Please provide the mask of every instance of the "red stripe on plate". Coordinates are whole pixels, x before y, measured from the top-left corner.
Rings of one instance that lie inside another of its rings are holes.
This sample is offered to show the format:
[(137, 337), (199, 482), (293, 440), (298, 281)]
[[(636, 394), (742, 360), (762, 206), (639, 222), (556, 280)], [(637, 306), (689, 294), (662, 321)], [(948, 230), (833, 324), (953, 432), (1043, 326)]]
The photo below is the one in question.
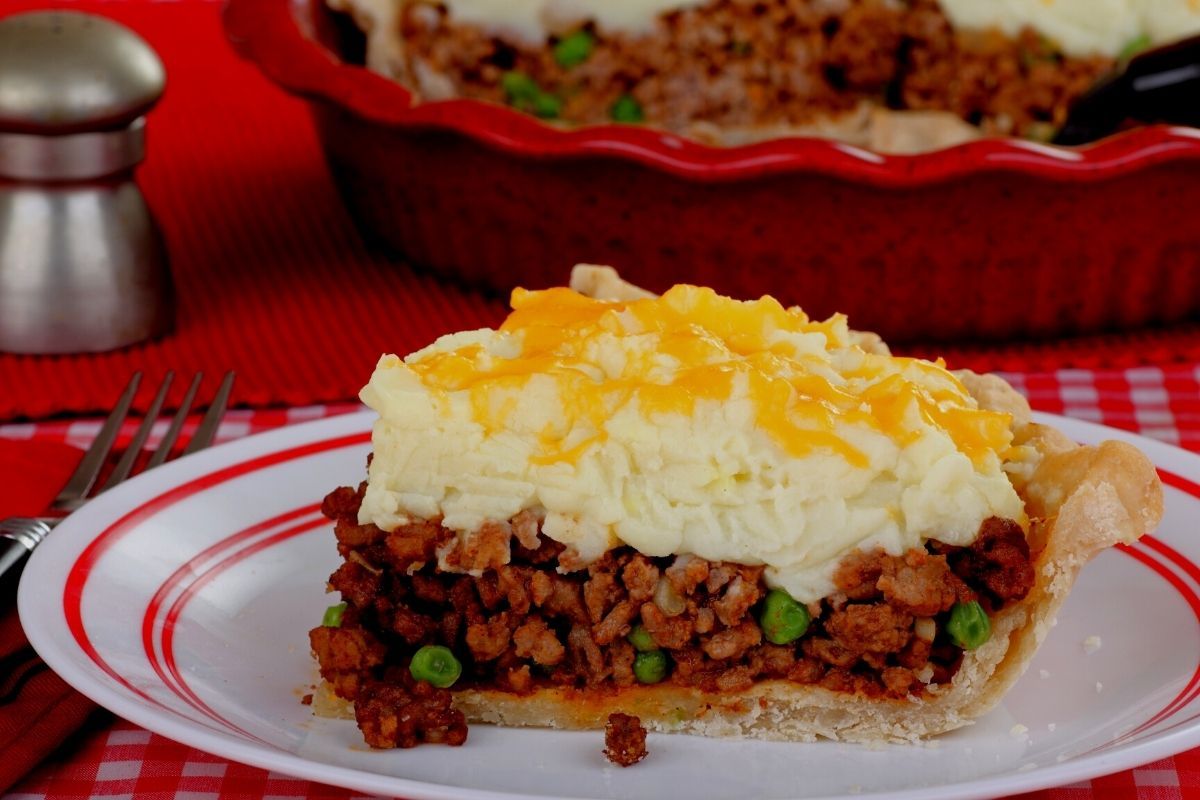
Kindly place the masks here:
[[(188, 684), (178, 669), (173, 648), (175, 627), (184, 608), (199, 591), (212, 580), (231, 566), (272, 546), (324, 525), (328, 522), (324, 517), (318, 517), (285, 529), (234, 552), (198, 576), (175, 600), (165, 616), (161, 630), (161, 648), (166, 669), (174, 679), (176, 686), (165, 680), (165, 684), (183, 700), (212, 719), (243, 735), (270, 746), (268, 743), (249, 733), (216, 712), (202, 700)], [(163, 677), (152, 646), (148, 652), (156, 672)], [(234, 537), (227, 540), (232, 546)]]
[[(154, 623), (160, 609), (171, 593), (187, 580), (197, 578), (200, 574), (198, 566), (215, 558), (220, 552), (274, 528), (303, 516), (309, 515), (319, 510), (321, 504), (313, 504), (286, 512), (242, 530), (210, 546), (172, 573), (156, 592), (149, 603), (143, 616), (142, 629), (142, 640), (147, 659), (162, 682), (175, 691), (154, 651)], [(219, 720), (227, 725), (226, 720)]]
[(263, 456), (201, 476), (150, 499), (129, 512), (103, 530), (80, 554), (69, 570), (63, 592), (63, 606), (65, 621), (76, 644), (105, 675), (135, 695), (160, 708), (169, 709), (123, 677), (102, 658), (88, 637), (82, 618), (82, 596), (89, 576), (103, 554), (138, 524), (162, 510), (204, 490), (241, 476), (281, 463), (340, 448), (359, 445), (370, 441), (370, 431), (314, 442)]
[[(1185, 687), (1158, 713), (1131, 731), (1086, 753), (1090, 754), (1112, 748), (1149, 729), (1165, 720), (1200, 697), (1200, 665), (1199, 664)], [(1200, 614), (1195, 591), (1180, 580), (1176, 575), (1150, 556), (1137, 552), (1132, 546), (1120, 545), (1119, 549), (1150, 567), (1174, 586), (1189, 604), (1200, 623)], [(1185, 556), (1153, 536), (1145, 535), (1137, 543), (1164, 557), (1200, 586), (1200, 568)], [(1164, 483), (1200, 500), (1200, 484), (1158, 467), (1157, 472)], [(1188, 720), (1174, 725), (1162, 732), (1166, 732), (1198, 717), (1193, 717)]]
[(1158, 468), (1157, 471), (1162, 481), (1167, 484), (1194, 497), (1200, 499), (1200, 484), (1171, 472)]
[[(370, 442), (370, 432), (360, 433), (311, 443), (236, 464), (190, 481), (149, 500), (126, 514), (99, 534), (81, 553), (69, 571), (63, 595), (64, 614), (70, 631), (78, 646), (104, 673), (136, 695), (166, 710), (171, 710), (120, 676), (98, 653), (88, 637), (82, 618), (82, 596), (87, 580), (99, 559), (112, 545), (145, 519), (197, 493), (232, 479), (278, 464), (335, 449)], [(153, 642), (147, 640), (147, 627), (152, 634), (154, 616), (148, 608), (143, 620), (143, 645), (156, 672), (167, 687), (180, 697), (180, 689), (210, 717), (235, 730), (241, 730), (211, 710), (187, 685), (177, 670), (172, 651), (174, 625), (187, 602), (212, 577), (243, 558), (315, 527), (319, 520), (278, 533), (228, 557), (197, 578), (173, 604), (163, 629), (163, 655), (168, 662), (167, 670), (181, 685), (177, 688), (164, 678), (154, 652)], [(1200, 621), (1200, 599), (1192, 588), (1158, 561), (1128, 546), (1119, 549), (1148, 566), (1176, 589)], [(1151, 727), (1194, 700), (1200, 692), (1200, 667), (1199, 663), (1192, 677), (1175, 699), (1149, 721), (1119, 740), (1108, 743), (1097, 750), (1107, 749), (1138, 732)], [(1200, 583), (1200, 568), (1172, 548), (1150, 537), (1142, 537), (1147, 544)], [(1159, 468), (1159, 473), (1165, 483), (1200, 499), (1200, 484)], [(167, 579), (181, 581), (193, 573), (194, 563), (202, 559), (202, 553)], [(248, 537), (243, 530), (204, 551), (218, 552), (236, 539), (243, 540)], [(164, 583), (151, 601), (156, 615), (169, 591)], [(280, 516), (293, 519), (301, 514), (298, 509)], [(270, 526), (267, 521), (254, 526), (259, 532)]]
[[(1106, 746), (1113, 746), (1135, 736), (1168, 718), (1200, 697), (1200, 664), (1182, 691), (1163, 709), (1146, 722)], [(1164, 557), (1200, 586), (1200, 567), (1176, 550), (1155, 537), (1147, 535), (1138, 540), (1140, 544)], [(1200, 484), (1177, 474), (1158, 468), (1158, 473), (1163, 482), (1200, 500)], [(1127, 546), (1121, 546), (1122, 550), (1150, 565), (1178, 589), (1182, 583), (1175, 575), (1147, 557), (1137, 553)], [(1200, 611), (1197, 607), (1195, 590), (1179, 591), (1192, 607), (1200, 622)]]
[[(1135, 728), (1091, 752), (1107, 750), (1155, 726), (1191, 703), (1200, 695), (1200, 664), (1196, 664), (1192, 677), (1177, 695), (1155, 715)], [(1158, 560), (1127, 545), (1119, 545), (1120, 551), (1140, 561), (1154, 571), (1174, 588), (1192, 608), (1192, 612), (1200, 623), (1200, 597), (1196, 596), (1196, 591)], [(1142, 536), (1139, 544), (1164, 555), (1189, 576), (1200, 583), (1200, 569), (1181, 554), (1150, 536)]]
[[(213, 558), (221, 551), (272, 528), (313, 512), (319, 509), (319, 503), (293, 510), (256, 524), (220, 541), (206, 549), (173, 572), (155, 593), (148, 605), (143, 617), (142, 632), (143, 647), (149, 659), (153, 660), (152, 624), (168, 595), (186, 580), (197, 576), (196, 565)], [(165, 681), (165, 676), (159, 672), (159, 677)]]

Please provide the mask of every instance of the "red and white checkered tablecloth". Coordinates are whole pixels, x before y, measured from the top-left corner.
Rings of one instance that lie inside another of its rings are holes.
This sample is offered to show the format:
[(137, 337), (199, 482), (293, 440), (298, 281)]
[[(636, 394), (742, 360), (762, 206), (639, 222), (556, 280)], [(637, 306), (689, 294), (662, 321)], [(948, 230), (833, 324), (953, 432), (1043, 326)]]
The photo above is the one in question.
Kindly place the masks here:
[[(358, 797), (350, 792), (238, 764), (171, 741), (121, 720), (102, 717), (11, 791), (5, 800), (40, 800), (44, 798), (271, 798), (290, 799)], [(1006, 378), (1028, 396), (1034, 408), (1125, 429), (1200, 452), (1200, 365), (1189, 366), (1147, 367), (1116, 371), (1063, 370), (1050, 373), (1006, 374)], [(1199, 749), (1124, 772), (1028, 795), (1039, 800), (1111, 800), (1124, 797), (1145, 800), (1200, 799), (1200, 753)], [(273, 410), (231, 410), (218, 433), (222, 441), (285, 425), (357, 409), (353, 404)], [(47, 439), (85, 446), (98, 429), (99, 420), (77, 420), (0, 426), (1, 437)]]

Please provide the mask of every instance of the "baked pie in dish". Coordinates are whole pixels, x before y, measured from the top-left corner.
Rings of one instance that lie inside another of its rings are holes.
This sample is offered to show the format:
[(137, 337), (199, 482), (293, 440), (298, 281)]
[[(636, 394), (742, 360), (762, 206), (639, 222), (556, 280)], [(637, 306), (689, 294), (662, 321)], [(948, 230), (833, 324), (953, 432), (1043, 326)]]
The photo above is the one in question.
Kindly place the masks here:
[(510, 105), (541, 118), (571, 125), (644, 123), (708, 143), (729, 145), (796, 135), (828, 137), (890, 153), (932, 150), (987, 135), (1011, 135), (1045, 141), (1064, 123), (1071, 104), (1116, 65), (1142, 49), (1200, 31), (1200, 6), (1184, 0), (817, 0), (525, 0), (327, 0), (333, 9), (349, 11), (367, 35), (367, 64), (377, 72), (400, 81), (425, 102), (465, 98)]

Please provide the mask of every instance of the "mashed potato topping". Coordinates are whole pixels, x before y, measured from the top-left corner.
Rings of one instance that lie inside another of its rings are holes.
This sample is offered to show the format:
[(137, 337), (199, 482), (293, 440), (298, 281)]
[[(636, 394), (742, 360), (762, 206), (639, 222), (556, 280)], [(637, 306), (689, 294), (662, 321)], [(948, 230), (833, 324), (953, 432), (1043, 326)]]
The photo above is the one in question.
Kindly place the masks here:
[(1116, 56), (1132, 43), (1144, 38), (1151, 43), (1161, 43), (1178, 39), (1200, 32), (1200, 0), (938, 0), (955, 27), (962, 29), (997, 28), (1012, 36), (1025, 27), (1031, 27), (1058, 44), (1067, 54), (1083, 56), (1093, 54)]
[[(1094, 54), (1116, 56), (1131, 42), (1144, 36), (1153, 42), (1165, 42), (1200, 32), (1200, 0), (938, 0), (941, 6), (958, 30), (1000, 29), (1011, 36), (1028, 26), (1058, 43), (1067, 54), (1084, 56)], [(601, 30), (635, 32), (650, 30), (659, 15), (705, 4), (705, 0), (442, 0), (455, 20), (491, 29), (531, 43), (540, 43), (548, 33), (559, 32), (591, 19)], [(846, 3), (828, 0), (831, 10), (839, 11)], [(424, 2), (428, 0), (399, 0), (399, 2)]]
[(380, 415), (373, 432), (374, 456), (360, 519), (390, 530), (412, 518), (443, 518), (444, 526), (470, 535), (486, 521), (504, 521), (527, 509), (544, 516), (543, 534), (566, 544), (585, 562), (624, 542), (647, 555), (695, 554), (709, 560), (767, 565), (766, 580), (805, 602), (830, 594), (833, 567), (850, 550), (881, 546), (894, 555), (933, 539), (960, 546), (972, 543), (982, 520), (992, 516), (1024, 520), (1022, 503), (1002, 468), (1011, 444), (1010, 416), (980, 409), (964, 388), (941, 364), (867, 353), (853, 343), (844, 316), (818, 322), (771, 299), (739, 302), (702, 288), (680, 285), (658, 298), (621, 303), (594, 300), (565, 289), (513, 292), (513, 312), (500, 328), (452, 334), (405, 358), (382, 357), (361, 398)]

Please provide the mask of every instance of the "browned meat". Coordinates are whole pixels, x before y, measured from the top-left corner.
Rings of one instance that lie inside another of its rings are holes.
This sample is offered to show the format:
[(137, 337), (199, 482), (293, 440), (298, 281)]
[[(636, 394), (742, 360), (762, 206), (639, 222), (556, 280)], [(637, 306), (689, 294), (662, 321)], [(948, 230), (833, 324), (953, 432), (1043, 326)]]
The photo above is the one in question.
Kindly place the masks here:
[(710, 567), (705, 583), (706, 589), (711, 594), (715, 594), (723, 587), (737, 576), (737, 569), (735, 565), (727, 564), (718, 564)]
[(552, 666), (561, 662), (565, 655), (565, 649), (554, 633), (542, 618), (533, 618), (526, 622), (514, 632), (512, 637), (516, 655), (522, 658), (529, 658), (541, 665)]
[(801, 647), (804, 654), (810, 658), (834, 667), (844, 668), (852, 666), (858, 659), (858, 653), (847, 649), (829, 639), (813, 637), (803, 639)]
[(906, 26), (909, 30), (907, 65), (899, 87), (901, 104), (907, 108), (948, 110), (971, 122), (978, 122), (990, 133), (1026, 135), (1036, 133), (1038, 124), (1056, 126), (1063, 122), (1072, 102), (1113, 66), (1113, 59), (1099, 56), (1078, 58), (1066, 57), (1051, 42), (1028, 28), (1015, 39), (993, 34), (955, 34), (935, 0), (916, 0)]
[(639, 717), (618, 713), (608, 716), (605, 732), (605, 747), (604, 754), (609, 761), (623, 767), (633, 766), (647, 756), (646, 744), (647, 730), (642, 726)]
[(755, 672), (750, 665), (741, 665), (724, 671), (715, 678), (715, 691), (726, 693), (745, 691), (754, 685)]
[(529, 693), (534, 689), (532, 671), (528, 665), (523, 665), (515, 669), (509, 669), (504, 675), (504, 687), (513, 692), (519, 694), (525, 694)]
[[(809, 606), (813, 619), (809, 633), (790, 646), (766, 644), (756, 615), (766, 590), (762, 568), (711, 562), (692, 556), (656, 560), (619, 548), (581, 570), (564, 574), (562, 561), (542, 559), (544, 537), (536, 531), (537, 549), (525, 519), (522, 544), (502, 525), (491, 526), (493, 556), (501, 531), (513, 545), (510, 562), (465, 575), (441, 571), (429, 548), (454, 536), (435, 522), (409, 524), (377, 540), (343, 549), (344, 562), (329, 579), (348, 601), (341, 628), (314, 628), (309, 637), (324, 677), (339, 696), (356, 702), (360, 723), (373, 746), (410, 746), (418, 741), (450, 740), (455, 724), (433, 695), (417, 700), (406, 662), (420, 645), (437, 644), (450, 648), (464, 665), (457, 687), (482, 687), (524, 695), (546, 685), (579, 688), (634, 685), (635, 650), (625, 637), (639, 620), (657, 646), (669, 651), (671, 668), (666, 681), (710, 692), (738, 692), (761, 680), (786, 680), (874, 697), (920, 695), (927, 689), (915, 675), (932, 673), (934, 685), (947, 682), (957, 668), (962, 650), (934, 640), (932, 618), (940, 619), (955, 601), (979, 595), (993, 608), (1021, 589), (1032, 569), (1020, 527), (993, 520), (982, 526), (978, 542), (970, 548), (939, 547), (935, 554), (916, 549), (896, 558), (880, 551), (849, 556), (836, 571), (837, 594)], [(343, 492), (326, 504), (347, 518), (356, 518), (359, 494)], [(653, 601), (663, 577), (681, 600), (668, 614)]]
[(371, 674), (374, 669), (383, 663), (386, 650), (372, 634), (360, 628), (334, 628), (322, 626), (312, 629), (309, 634), (310, 645), (316, 657), (322, 678), (329, 682), (339, 697), (352, 700), (360, 693), (365, 676)]
[(528, 567), (520, 567), (504, 566), (497, 571), (497, 588), (503, 592), (509, 607), (516, 615), (523, 616), (529, 612), (531, 605), (531, 600), (529, 588), (534, 570)]
[(534, 605), (541, 607), (552, 595), (554, 587), (551, 577), (544, 572), (538, 571), (534, 571), (530, 581), (530, 585), (531, 599)]
[(880, 549), (869, 551), (854, 551), (842, 560), (835, 571), (833, 579), (836, 587), (850, 600), (866, 600), (876, 597), (878, 592), (877, 583), (887, 568), (893, 563), (893, 558)]
[(409, 690), (398, 684), (377, 682), (368, 685), (354, 704), (356, 720), (367, 744), (374, 748), (411, 748), (423, 742), (440, 743), (456, 746), (463, 744), (467, 737), (467, 728), (464, 715), (451, 707), (452, 696), (449, 691), (435, 688), (426, 682), (418, 682)]
[(458, 571), (468, 572), (482, 570), (495, 570), (510, 562), (511, 526), (507, 523), (485, 522), (478, 531), (468, 536), (460, 536), (456, 538), (455, 545), (445, 557), (447, 566)]
[(378, 543), (384, 539), (386, 534), (376, 526), (371, 524), (359, 525), (354, 520), (339, 519), (333, 528), (340, 548), (355, 548)]
[(601, 623), (592, 628), (592, 637), (598, 645), (608, 645), (618, 638), (627, 635), (631, 629), (630, 622), (638, 612), (638, 606), (628, 599), (617, 604)]
[(914, 636), (905, 647), (897, 656), (897, 660), (900, 665), (915, 670), (919, 669), (930, 661), (932, 653), (932, 643)]
[(684, 133), (700, 126), (741, 129), (805, 123), (852, 110), (864, 102), (904, 109), (933, 109), (951, 112), (993, 134), (1042, 135), (1041, 127), (1061, 124), (1072, 102), (1114, 65), (1111, 57), (1069, 57), (1030, 29), (1013, 38), (996, 32), (955, 32), (936, 0), (840, 0), (799, 0), (769, 4), (733, 0), (714, 0), (664, 15), (651, 33), (620, 34), (596, 31), (594, 49), (585, 63), (563, 68), (552, 55), (553, 36), (545, 43), (529, 44), (506, 40), (480, 28), (454, 21), (440, 4), (408, 4), (399, 24), (408, 71), (436, 74), (455, 95), (503, 103), (502, 77), (513, 70), (526, 74), (544, 90), (561, 98), (560, 119), (577, 124), (608, 123), (613, 103), (624, 94), (636, 99), (648, 123)]
[(900, 651), (912, 637), (913, 616), (905, 611), (900, 611), (885, 603), (874, 604), (851, 605), (830, 615), (825, 625), (835, 642), (847, 650), (857, 653), (891, 653)]
[(436, 604), (445, 603), (449, 597), (448, 588), (442, 581), (433, 576), (424, 575), (417, 573), (410, 577), (413, 594), (417, 599)]
[(365, 671), (383, 663), (385, 649), (373, 635), (361, 628), (331, 627), (321, 626), (311, 630), (309, 634), (310, 644), (323, 670), (342, 671)]
[(644, 556), (636, 553), (622, 569), (621, 577), (630, 599), (633, 603), (640, 604), (652, 598), (658, 582), (660, 573), (659, 568)]
[(785, 678), (796, 663), (795, 647), (764, 644), (755, 651), (754, 656), (757, 660), (759, 672), (767, 677), (778, 678)]
[(886, 667), (881, 670), (881, 679), (888, 693), (893, 696), (902, 697), (908, 694), (916, 679), (912, 671), (902, 667)]
[(902, 609), (915, 616), (932, 616), (950, 609), (958, 598), (949, 565), (944, 556), (931, 556), (923, 550), (912, 550), (905, 554), (903, 562), (892, 562), (892, 567), (878, 579), (877, 586), (889, 604), (898, 609)]
[(762, 596), (757, 575), (752, 579), (739, 574), (728, 586), (721, 598), (712, 604), (712, 608), (720, 622), (728, 627), (734, 625), (746, 615), (749, 610)]
[(594, 624), (599, 623), (604, 617), (608, 610), (620, 600), (623, 594), (618, 584), (617, 577), (614, 572), (597, 572), (583, 585), (583, 596), (590, 620)]
[(577, 625), (570, 630), (568, 637), (568, 646), (578, 672), (591, 683), (596, 683), (604, 679), (610, 673), (606, 667), (604, 655), (586, 627), (581, 625)]
[(480, 661), (490, 661), (498, 658), (508, 649), (512, 634), (510, 616), (506, 612), (497, 615), (486, 622), (469, 625), (466, 632), (465, 641), (474, 658)]
[(897, 59), (903, 39), (903, 11), (890, 6), (871, 4), (860, 4), (851, 6), (837, 21), (836, 30), (828, 41), (825, 57), (827, 78), (835, 88), (845, 87), (856, 90), (872, 91), (893, 81), (897, 70)]
[(672, 650), (685, 648), (691, 640), (693, 635), (693, 624), (686, 616), (669, 617), (653, 603), (644, 603), (641, 608), (641, 619), (644, 626), (659, 647)]
[(533, 551), (538, 550), (542, 542), (539, 528), (540, 524), (536, 515), (532, 512), (526, 510), (519, 513), (511, 520), (512, 532), (520, 547)]
[(400, 527), (386, 535), (386, 545), (390, 566), (397, 572), (407, 572), (411, 567), (420, 566), (434, 559), (436, 547), (443, 541), (449, 538), (451, 533), (432, 520), (412, 523)]
[(979, 536), (974, 544), (951, 555), (950, 559), (956, 573), (966, 582), (974, 586), (982, 585), (990, 594), (1001, 601), (1018, 600), (1024, 598), (1033, 587), (1035, 578), (1030, 556), (1030, 549), (1022, 530), (1014, 521), (991, 518), (983, 523)]
[(331, 588), (341, 593), (342, 598), (359, 609), (371, 608), (380, 591), (381, 581), (379, 575), (370, 571), (353, 561), (346, 561), (330, 576), (329, 583)]
[(633, 670), (633, 665), (636, 655), (636, 650), (626, 641), (617, 641), (607, 648), (613, 680), (619, 686), (629, 686), (634, 684), (636, 680)]
[(665, 574), (671, 585), (679, 595), (684, 596), (690, 595), (697, 587), (708, 579), (710, 568), (709, 562), (691, 555), (683, 555), (675, 558), (670, 567), (666, 570)]
[(551, 593), (542, 606), (546, 612), (553, 615), (565, 617), (574, 622), (587, 625), (590, 621), (582, 599), (581, 588), (579, 584), (555, 574), (550, 576), (551, 586)]
[(734, 627), (725, 630), (713, 635), (703, 646), (704, 653), (714, 660), (740, 659), (749, 649), (758, 645), (762, 638), (762, 633), (757, 623), (751, 620), (747, 620)]
[(825, 669), (819, 662), (811, 658), (803, 658), (796, 661), (794, 665), (788, 670), (787, 679), (798, 683), (809, 684), (818, 682), (824, 674)]
[(538, 545), (536, 549), (527, 549), (519, 539), (513, 549), (513, 555), (522, 561), (536, 565), (554, 562), (565, 549), (565, 545), (550, 539), (538, 533)]
[(438, 628), (438, 623), (431, 617), (416, 612), (400, 604), (392, 610), (389, 628), (409, 644), (417, 644), (429, 639)]
[(366, 485), (364, 481), (357, 489), (350, 487), (339, 487), (328, 494), (323, 498), (320, 509), (322, 515), (329, 519), (337, 521), (346, 520), (356, 520), (358, 511), (361, 504)]
[(486, 571), (475, 580), (475, 588), (484, 609), (491, 611), (498, 609), (505, 598), (505, 593), (500, 589), (498, 575), (492, 571)]
[(449, 593), (450, 601), (449, 606), (457, 613), (461, 613), (466, 621), (471, 624), (481, 623), (484, 619), (483, 609), (478, 599), (475, 582), (470, 577), (462, 576), (454, 580)]

